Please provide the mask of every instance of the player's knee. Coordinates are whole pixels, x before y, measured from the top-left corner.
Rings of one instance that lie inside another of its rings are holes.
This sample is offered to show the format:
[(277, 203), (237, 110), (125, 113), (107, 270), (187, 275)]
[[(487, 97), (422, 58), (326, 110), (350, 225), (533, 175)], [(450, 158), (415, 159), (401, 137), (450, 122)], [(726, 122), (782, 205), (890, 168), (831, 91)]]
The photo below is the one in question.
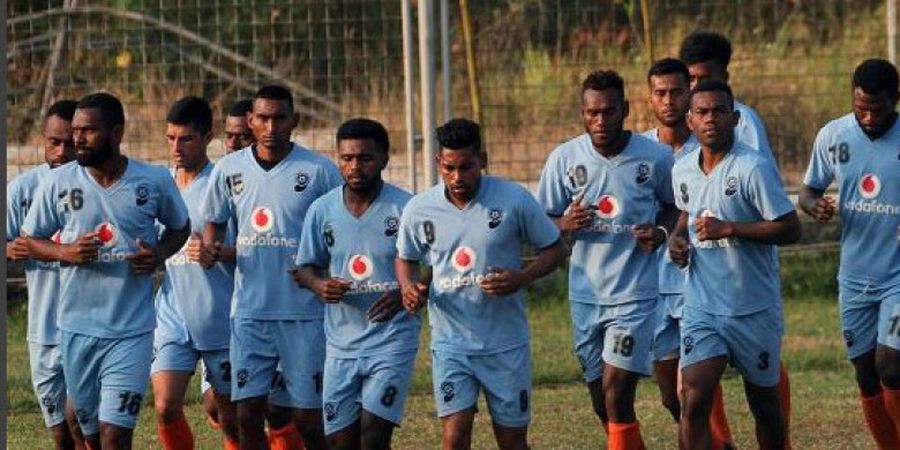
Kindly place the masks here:
[(780, 421), (780, 408), (777, 387), (771, 388), (755, 388), (746, 392), (747, 396), (747, 400), (752, 413), (758, 419), (764, 419), (773, 421)]
[[(100, 422), (100, 448), (104, 449), (119, 450), (130, 449), (132, 441), (132, 430), (130, 429), (106, 423)], [(91, 444), (91, 448), (93, 448), (93, 444)]]
[(661, 401), (662, 405), (676, 417), (680, 416), (680, 402), (674, 392), (661, 393)]
[(443, 434), (444, 448), (449, 448), (455, 450), (465, 450), (470, 447), (471, 439), (471, 427), (457, 426), (452, 427), (445, 427)]
[(312, 410), (318, 412), (303, 412), (298, 414), (294, 424), (301, 436), (307, 441), (317, 442), (324, 439), (324, 428), (321, 413), (319, 410)]
[(265, 415), (265, 402), (259, 402), (255, 400), (245, 400), (238, 403), (236, 410), (236, 416), (240, 427), (262, 427)]
[(50, 433), (58, 449), (66, 449), (74, 447), (74, 441), (68, 429), (67, 423), (63, 422), (50, 428)]
[(160, 396), (155, 398), (154, 403), (157, 420), (161, 421), (164, 424), (169, 424), (180, 420), (183, 416), (183, 406), (182, 402)]

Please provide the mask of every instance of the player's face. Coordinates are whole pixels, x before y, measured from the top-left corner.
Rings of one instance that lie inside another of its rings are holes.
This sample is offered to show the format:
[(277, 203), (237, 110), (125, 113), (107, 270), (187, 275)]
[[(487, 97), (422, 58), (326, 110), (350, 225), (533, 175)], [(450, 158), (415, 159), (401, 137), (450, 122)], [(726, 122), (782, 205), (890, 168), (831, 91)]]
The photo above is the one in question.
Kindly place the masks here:
[(177, 168), (182, 168), (190, 170), (196, 169), (207, 161), (206, 148), (211, 138), (211, 133), (203, 134), (195, 129), (192, 125), (178, 125), (167, 122), (166, 132), (165, 134), (173, 165)]
[(582, 116), (586, 132), (590, 134), (593, 145), (598, 148), (610, 148), (622, 137), (624, 120), (627, 116), (629, 111), (628, 104), (621, 93), (615, 89), (605, 89), (601, 91), (590, 89), (583, 92), (582, 105)]
[(113, 151), (121, 142), (123, 130), (121, 124), (111, 128), (104, 122), (101, 110), (94, 108), (76, 109), (72, 123), (73, 140), (75, 147), (75, 157), (79, 165), (90, 167), (101, 165), (113, 155)]
[(876, 137), (881, 135), (886, 132), (893, 123), (896, 112), (897, 99), (889, 93), (870, 94), (866, 93), (860, 88), (854, 88), (853, 93), (853, 111), (857, 121), (866, 134), (872, 137)]
[(467, 202), (476, 196), (480, 184), (481, 172), (485, 162), (484, 153), (477, 153), (470, 148), (454, 150), (442, 148), (436, 158), (442, 180), (450, 196), (459, 201)]
[(47, 118), (45, 124), (43, 133), (44, 143), (44, 158), (51, 168), (55, 168), (72, 160), (75, 158), (75, 148), (73, 143), (71, 122), (55, 115)]
[(727, 69), (723, 67), (718, 63), (714, 61), (707, 61), (703, 62), (700, 62), (689, 65), (688, 68), (690, 75), (690, 88), (693, 89), (701, 80), (712, 80), (726, 82), (728, 81), (728, 74)]
[(690, 93), (688, 81), (680, 74), (651, 75), (649, 82), (650, 95), (649, 102), (657, 120), (666, 127), (673, 127), (685, 120), (685, 116), (690, 106)]
[(253, 133), (248, 124), (247, 118), (243, 116), (227, 116), (225, 121), (224, 138), (224, 145), (227, 153), (229, 153), (246, 147), (253, 143), (254, 139)]
[(688, 120), (689, 127), (702, 145), (715, 151), (725, 151), (731, 148), (734, 139), (734, 129), (740, 116), (733, 109), (729, 96), (724, 92), (701, 92), (693, 95)]
[(254, 100), (252, 111), (249, 115), (249, 125), (259, 146), (267, 149), (278, 150), (290, 147), (291, 133), (298, 123), (298, 116), (293, 114), (290, 106), (287, 101), (271, 99), (260, 98)]
[(375, 188), (381, 178), (381, 172), (386, 166), (388, 157), (372, 139), (346, 139), (340, 141), (337, 148), (338, 166), (349, 189), (359, 192), (368, 192)]

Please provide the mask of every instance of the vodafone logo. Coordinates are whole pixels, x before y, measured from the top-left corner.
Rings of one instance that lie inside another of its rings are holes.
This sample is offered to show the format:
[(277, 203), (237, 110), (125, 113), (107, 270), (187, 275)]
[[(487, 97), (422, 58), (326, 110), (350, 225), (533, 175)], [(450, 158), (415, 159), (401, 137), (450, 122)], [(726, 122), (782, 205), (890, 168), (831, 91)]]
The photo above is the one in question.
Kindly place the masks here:
[(467, 272), (473, 268), (477, 259), (475, 252), (470, 247), (461, 246), (454, 251), (451, 257), (451, 264), (458, 272), (462, 273)]
[(867, 199), (872, 199), (878, 196), (882, 186), (881, 182), (877, 175), (871, 173), (866, 174), (860, 179), (858, 187), (862, 196)]
[(259, 233), (265, 233), (270, 231), (274, 225), (274, 217), (272, 211), (268, 208), (263, 206), (254, 208), (251, 214), (250, 220), (252, 228)]
[(359, 281), (365, 280), (371, 276), (373, 272), (373, 265), (371, 260), (367, 256), (358, 254), (351, 257), (347, 264), (347, 269), (354, 280)]
[(60, 231), (56, 231), (51, 238), (51, 241), (56, 244), (61, 244), (61, 233)]
[(118, 241), (119, 233), (116, 227), (111, 222), (103, 222), (96, 227), (94, 231), (98, 234), (97, 239), (101, 242), (103, 247), (114, 247)]
[(613, 195), (602, 195), (597, 202), (597, 216), (603, 219), (611, 219), (617, 217), (620, 211), (620, 206), (618, 201)]

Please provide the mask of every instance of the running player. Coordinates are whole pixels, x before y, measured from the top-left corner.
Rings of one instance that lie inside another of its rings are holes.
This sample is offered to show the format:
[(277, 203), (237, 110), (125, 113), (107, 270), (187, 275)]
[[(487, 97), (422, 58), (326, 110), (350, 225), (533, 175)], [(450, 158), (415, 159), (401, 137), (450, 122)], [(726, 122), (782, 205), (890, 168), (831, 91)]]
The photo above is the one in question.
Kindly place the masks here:
[(304, 222), (297, 263), (301, 269), (295, 272), (298, 283), (316, 293), (325, 303), (325, 331), (327, 343), (323, 390), (325, 431), (330, 449), (389, 449), (393, 430), (401, 421), (417, 349), (421, 322), (418, 315), (396, 314), (403, 309), (394, 270), (397, 234), (402, 210), (412, 195), (382, 180), (381, 173), (389, 160), (389, 143), (387, 131), (376, 121), (361, 118), (345, 121), (337, 130), (337, 158), (346, 185), (330, 192), (313, 203)]
[(241, 449), (266, 448), (264, 421), (270, 385), (282, 383), (276, 377), (276, 366), (281, 364), (284, 384), (290, 396), (296, 425), (308, 449), (324, 448), (321, 389), (325, 350), (322, 304), (311, 291), (298, 288), (289, 275), (293, 268), (303, 222), (309, 206), (315, 199), (341, 184), (340, 174), (332, 162), (314, 152), (291, 142), (291, 133), (299, 121), (299, 115), (294, 111), (292, 94), (283, 87), (271, 85), (262, 88), (255, 94), (249, 124), (257, 140), (256, 144), (222, 158), (213, 171), (203, 209), (207, 223), (203, 243), (219, 243), (229, 220), (236, 220), (238, 232), (234, 299), (232, 304), (231, 327), (232, 400), (237, 402)]
[[(90, 447), (108, 449), (131, 449), (132, 431), (136, 423), (149, 377), (155, 323), (151, 274), (155, 268), (182, 247), (190, 232), (188, 212), (171, 177), (165, 169), (143, 163), (120, 154), (124, 125), (122, 104), (112, 94), (90, 94), (78, 102), (72, 123), (77, 164), (68, 164), (54, 171), (41, 186), (22, 228), (35, 252), (53, 255), (60, 263), (59, 313), (60, 346), (67, 390), (72, 399), (81, 428)], [(49, 240), (60, 229), (59, 243)], [(157, 232), (157, 222), (165, 227), (160, 236)]]
[[(443, 183), (415, 196), (408, 204), (401, 219), (396, 267), (405, 306), (411, 313), (428, 302), (432, 333), (432, 355), (434, 395), (443, 429), (443, 448), (466, 449), (471, 447), (472, 428), (479, 391), (484, 390), (498, 447), (502, 449), (527, 449), (527, 429), (531, 416), (531, 368), (528, 329), (523, 288), (556, 268), (565, 257), (566, 250), (558, 231), (529, 192), (510, 181), (480, 174), (486, 162), (478, 124), (465, 119), (453, 119), (437, 129), (441, 149), (436, 158)], [(538, 250), (536, 259), (521, 269), (521, 246), (525, 243)], [(419, 262), (432, 267), (433, 277), (428, 288), (419, 278)]]
[[(896, 109), (899, 98), (897, 69), (886, 60), (870, 59), (857, 66), (852, 79), (852, 112), (825, 125), (817, 135), (800, 198), (800, 207), (819, 222), (829, 221), (839, 210), (841, 226), (841, 259), (838, 277), (841, 319), (848, 355), (855, 368), (865, 419), (880, 449), (900, 449), (900, 318), (900, 179), (897, 162), (900, 157), (900, 123)], [(836, 181), (839, 192), (838, 203), (823, 194), (832, 181)]]
[(682, 212), (670, 245), (671, 259), (680, 266), (689, 265), (681, 325), (682, 341), (680, 362), (682, 378), (682, 410), (678, 439), (682, 448), (711, 448), (710, 417), (714, 392), (728, 361), (743, 375), (748, 402), (755, 419), (760, 448), (777, 449), (785, 446), (785, 426), (778, 400), (779, 360), (784, 324), (775, 246), (795, 242), (800, 236), (799, 219), (784, 191), (775, 165), (754, 149), (735, 141), (733, 128), (738, 121), (730, 88), (724, 82), (707, 80), (697, 84), (693, 91), (688, 121), (702, 148), (679, 159), (673, 170), (672, 181), (677, 205)]
[[(212, 138), (212, 113), (207, 101), (196, 97), (184, 97), (173, 104), (167, 115), (166, 137), (171, 155), (175, 181), (190, 212), (193, 236), (185, 247), (166, 261), (166, 273), (156, 297), (157, 323), (154, 339), (154, 359), (151, 370), (159, 439), (165, 450), (192, 449), (195, 442), (183, 411), (185, 391), (200, 359), (213, 370), (205, 372), (205, 381), (210, 384), (217, 404), (217, 418), (225, 435), (225, 449), (237, 449), (238, 436), (235, 409), (230, 400), (229, 328), (227, 324), (234, 281), (234, 243), (233, 229), (226, 238), (226, 247), (219, 249), (206, 249), (200, 237), (204, 222), (200, 210), (213, 166), (207, 156), (206, 149)], [(219, 262), (212, 263), (211, 255), (219, 253)]]
[(586, 133), (559, 146), (550, 155), (541, 176), (538, 198), (564, 234), (569, 234), (574, 243), (569, 272), (569, 295), (577, 356), (582, 366), (594, 410), (609, 433), (609, 449), (643, 449), (643, 443), (634, 409), (634, 397), (639, 377), (651, 375), (651, 347), (656, 320), (658, 289), (657, 261), (652, 253), (663, 243), (675, 217), (670, 178), (673, 159), (671, 150), (622, 128), (629, 111), (622, 78), (613, 71), (597, 71), (587, 76), (582, 85), (582, 117)]
[(255, 141), (252, 131), (249, 126), (247, 117), (252, 107), (252, 101), (248, 99), (244, 99), (234, 102), (229, 110), (225, 119), (224, 133), (225, 135), (223, 141), (227, 154), (247, 147)]
[(43, 139), (45, 163), (17, 177), (7, 187), (6, 237), (7, 241), (6, 259), (24, 261), (28, 294), (28, 319), (27, 336), (32, 384), (40, 405), (43, 416), (57, 449), (81, 448), (83, 441), (74, 418), (74, 411), (67, 400), (65, 383), (59, 346), (59, 333), (56, 322), (57, 316), (59, 280), (59, 264), (30, 258), (27, 241), (21, 234), (21, 225), (35, 196), (39, 183), (49, 175), (50, 171), (74, 159), (74, 145), (72, 139), (71, 123), (77, 104), (76, 100), (62, 100), (51, 105), (44, 118)]

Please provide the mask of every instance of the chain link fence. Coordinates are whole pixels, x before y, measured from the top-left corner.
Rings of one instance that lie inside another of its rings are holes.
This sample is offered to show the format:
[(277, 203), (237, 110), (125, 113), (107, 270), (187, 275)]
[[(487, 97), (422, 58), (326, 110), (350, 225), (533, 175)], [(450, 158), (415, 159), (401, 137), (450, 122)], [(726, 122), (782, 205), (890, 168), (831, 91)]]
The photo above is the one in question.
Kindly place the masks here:
[[(41, 161), (38, 139), (41, 112), (54, 99), (79, 97), (95, 90), (108, 90), (123, 99), (127, 113), (126, 154), (165, 164), (164, 118), (168, 105), (183, 95), (199, 95), (209, 100), (220, 119), (232, 101), (251, 95), (262, 84), (276, 80), (291, 87), (303, 117), (296, 139), (319, 151), (333, 152), (333, 131), (344, 118), (367, 115), (383, 122), (390, 131), (394, 155), (386, 177), (404, 186), (407, 178), (404, 108), (401, 0), (9, 0), (7, 6), (8, 118), (8, 176)], [(623, 74), (632, 108), (627, 127), (640, 131), (655, 125), (647, 104), (646, 71), (652, 57), (675, 56), (682, 37), (697, 29), (719, 31), (731, 38), (736, 50), (729, 73), (738, 98), (761, 112), (787, 183), (798, 184), (816, 131), (828, 120), (849, 111), (850, 73), (866, 57), (887, 57), (887, 0), (860, 0), (488, 0), (469, 2), (481, 115), (492, 172), (529, 184), (536, 181), (547, 154), (558, 144), (582, 131), (579, 110), (579, 81), (592, 69), (612, 68)], [(438, 93), (439, 104), (450, 100), (453, 116), (473, 115), (459, 3), (450, 0), (450, 99)], [(222, 154), (221, 143), (215, 142), (211, 154)], [(640, 10), (641, 3), (649, 4), (648, 15)]]

